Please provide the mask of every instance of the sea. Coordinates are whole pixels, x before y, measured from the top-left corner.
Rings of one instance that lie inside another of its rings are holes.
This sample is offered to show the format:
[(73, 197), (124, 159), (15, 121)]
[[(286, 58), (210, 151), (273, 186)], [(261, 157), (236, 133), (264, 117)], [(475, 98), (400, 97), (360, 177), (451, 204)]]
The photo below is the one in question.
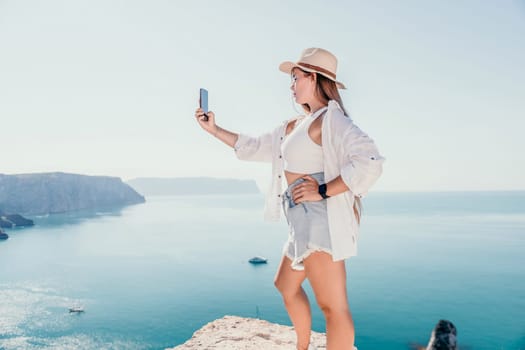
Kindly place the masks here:
[[(287, 233), (286, 221), (263, 222), (263, 194), (247, 195), (154, 196), (145, 198), (147, 203), (119, 208), (32, 217), (35, 227), (6, 230), (11, 238), (0, 242), (0, 349), (163, 349), (185, 343), (202, 325), (227, 315), (258, 318), (285, 325), (291, 324), (273, 281)], [(389, 349), (404, 350), (427, 344), (435, 324), (442, 319), (451, 321), (457, 328), (459, 349), (483, 349), (514, 350), (525, 349), (525, 191), (509, 192), (432, 192), (426, 193), (372, 192), (363, 200), (364, 208), (357, 256), (346, 261), (349, 302), (356, 329), (356, 346), (361, 350)], [(312, 305), (314, 331), (325, 332), (324, 318), (306, 281), (304, 285)], [(247, 261), (254, 256), (267, 257), (268, 264), (252, 265)], [(82, 307), (85, 313), (69, 313), (69, 307)]]

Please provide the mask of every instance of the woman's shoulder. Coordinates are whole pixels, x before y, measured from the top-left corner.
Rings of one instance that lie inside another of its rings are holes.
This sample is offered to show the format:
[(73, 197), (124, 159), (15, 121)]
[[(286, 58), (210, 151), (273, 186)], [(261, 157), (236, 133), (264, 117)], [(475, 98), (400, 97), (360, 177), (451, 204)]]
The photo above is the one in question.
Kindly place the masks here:
[(275, 135), (282, 136), (280, 135), (284, 132), (283, 131), (287, 134), (289, 130), (294, 129), (292, 128), (296, 125), (297, 121), (301, 120), (305, 117), (300, 115), (289, 119), (285, 119), (274, 128), (273, 127), (272, 133)]
[(342, 128), (348, 127), (353, 125), (353, 122), (351, 118), (345, 114), (343, 110), (336, 101), (331, 100), (328, 106), (328, 111), (327, 115), (329, 116), (330, 122), (333, 126), (335, 128), (340, 130)]
[(286, 127), (286, 134), (287, 134), (292, 131), (295, 127), (299, 123), (305, 118), (305, 115), (298, 115), (296, 116), (286, 120), (284, 123), (284, 124)]
[(330, 115), (335, 116), (338, 118), (344, 118), (346, 119), (351, 120), (345, 113), (342, 107), (341, 108), (338, 102), (334, 100), (330, 100), (328, 103), (328, 114), (332, 114)]
[(296, 116), (295, 116), (291, 118), (286, 120), (286, 123), (294, 122), (299, 121), (305, 118), (305, 115), (298, 115)]

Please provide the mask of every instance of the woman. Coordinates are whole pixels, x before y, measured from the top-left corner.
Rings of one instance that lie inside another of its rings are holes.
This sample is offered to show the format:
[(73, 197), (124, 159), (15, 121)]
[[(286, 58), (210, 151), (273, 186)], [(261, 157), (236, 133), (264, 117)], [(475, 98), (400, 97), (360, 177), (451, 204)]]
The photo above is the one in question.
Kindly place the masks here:
[[(255, 138), (225, 130), (215, 123), (215, 114), (210, 111), (206, 119), (201, 109), (197, 109), (195, 117), (202, 128), (234, 149), (239, 159), (272, 163), (273, 176), (265, 207), (265, 219), (278, 220), (282, 206), (289, 225), (289, 237), (283, 249), (283, 256), (275, 278), (275, 285), (281, 294), (297, 335), (297, 349), (315, 349), (310, 343), (311, 327), (311, 312), (309, 302), (301, 283), (308, 278), (314, 292), (316, 300), (326, 319), (327, 350), (354, 349), (354, 327), (347, 299), (345, 265), (344, 260), (357, 254), (356, 246), (360, 216), (360, 199), (381, 174), (383, 160), (372, 140), (354, 124), (345, 111), (338, 89), (345, 89), (344, 85), (336, 80), (337, 58), (331, 53), (318, 47), (304, 50), (298, 62), (284, 62), (278, 68), (292, 77), (291, 89), (296, 102), (302, 106), (307, 115), (291, 119), (278, 126), (274, 131)], [(288, 187), (282, 192), (283, 174)]]

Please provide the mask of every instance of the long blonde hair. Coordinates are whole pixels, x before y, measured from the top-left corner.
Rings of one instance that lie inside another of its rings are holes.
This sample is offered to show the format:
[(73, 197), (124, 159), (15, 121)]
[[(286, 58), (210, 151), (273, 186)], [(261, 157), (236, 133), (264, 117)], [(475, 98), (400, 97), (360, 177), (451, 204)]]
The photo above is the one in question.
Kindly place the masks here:
[[(344, 107), (343, 102), (335, 82), (318, 73), (312, 72), (308, 72), (301, 70), (307, 76), (314, 74), (316, 75), (316, 87), (315, 94), (318, 99), (323, 103), (321, 104), (327, 105), (329, 100), (336, 100), (343, 111), (345, 116), (348, 117), (349, 115)], [(354, 196), (354, 200), (353, 211), (356, 217), (358, 224), (360, 224), (362, 209), (362, 203), (359, 197)], [(308, 113), (310, 113), (312, 108), (307, 104), (302, 104), (303, 109)]]

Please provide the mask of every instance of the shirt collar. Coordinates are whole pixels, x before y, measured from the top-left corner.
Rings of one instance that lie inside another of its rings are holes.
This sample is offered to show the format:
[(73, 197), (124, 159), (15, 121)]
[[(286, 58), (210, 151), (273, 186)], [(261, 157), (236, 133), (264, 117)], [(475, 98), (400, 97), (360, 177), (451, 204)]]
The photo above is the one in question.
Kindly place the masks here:
[(314, 119), (322, 113), (328, 109), (328, 106), (324, 106), (308, 116), (311, 118), (315, 118)]

